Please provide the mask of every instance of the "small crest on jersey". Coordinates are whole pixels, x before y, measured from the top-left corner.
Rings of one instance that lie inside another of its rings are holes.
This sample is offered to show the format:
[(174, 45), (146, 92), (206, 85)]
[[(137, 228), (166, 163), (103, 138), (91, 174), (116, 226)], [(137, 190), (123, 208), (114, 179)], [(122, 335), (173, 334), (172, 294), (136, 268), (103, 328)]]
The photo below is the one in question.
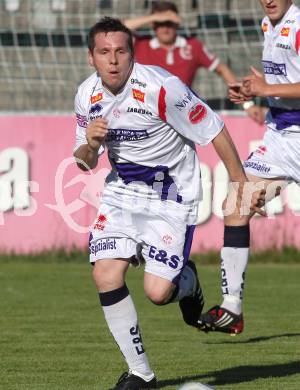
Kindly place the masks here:
[(137, 89), (132, 89), (133, 98), (139, 101), (144, 102), (145, 93)]
[(262, 29), (264, 33), (268, 31), (268, 24), (267, 23), (263, 23), (262, 28)]
[(287, 37), (289, 35), (290, 29), (291, 28), (283, 27), (281, 30), (281, 31), (280, 35), (283, 36)]
[(98, 218), (94, 226), (94, 229), (99, 230), (104, 230), (106, 222), (107, 222), (107, 219), (105, 215), (101, 214), (98, 217)]
[(206, 117), (207, 111), (205, 106), (199, 103), (198, 103), (192, 107), (189, 111), (189, 119), (192, 124), (196, 124), (198, 123)]
[(97, 95), (91, 96), (90, 100), (91, 104), (95, 104), (96, 102), (101, 101), (103, 97), (103, 93), (98, 93)]
[(163, 239), (163, 242), (167, 245), (171, 245), (173, 239), (172, 236), (171, 236), (167, 234), (165, 234), (162, 239)]
[(120, 118), (121, 114), (120, 110), (117, 108), (116, 107), (113, 111), (113, 113), (114, 117), (119, 118)]

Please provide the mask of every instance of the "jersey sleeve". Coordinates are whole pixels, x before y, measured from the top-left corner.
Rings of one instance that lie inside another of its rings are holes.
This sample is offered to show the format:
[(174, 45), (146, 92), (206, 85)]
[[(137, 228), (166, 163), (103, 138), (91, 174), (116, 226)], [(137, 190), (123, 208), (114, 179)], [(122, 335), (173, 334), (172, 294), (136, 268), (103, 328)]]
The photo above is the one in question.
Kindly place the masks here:
[(214, 71), (220, 62), (220, 59), (207, 48), (204, 43), (196, 39), (195, 38), (192, 42), (194, 52), (196, 53), (195, 56), (199, 67), (203, 67), (207, 68), (209, 71)]
[[(75, 101), (74, 106), (75, 104), (76, 126), (76, 134), (75, 145), (73, 149), (73, 153), (74, 152), (82, 145), (87, 144), (86, 134), (86, 130), (88, 123), (88, 114), (87, 109), (84, 108), (84, 104), (82, 102), (82, 97), (80, 91), (78, 90), (76, 95), (75, 97)], [(102, 154), (104, 152), (104, 148), (105, 147), (101, 146), (98, 151), (98, 155)]]
[(202, 146), (206, 145), (213, 140), (224, 127), (224, 123), (218, 115), (212, 111), (213, 110), (198, 97), (184, 84), (175, 76), (166, 79), (160, 89), (158, 103), (158, 109), (160, 118), (171, 125), (175, 130), (186, 138)]
[(300, 56), (300, 17), (299, 15), (296, 19), (295, 24), (295, 35), (294, 39), (295, 47), (294, 45), (296, 53)]

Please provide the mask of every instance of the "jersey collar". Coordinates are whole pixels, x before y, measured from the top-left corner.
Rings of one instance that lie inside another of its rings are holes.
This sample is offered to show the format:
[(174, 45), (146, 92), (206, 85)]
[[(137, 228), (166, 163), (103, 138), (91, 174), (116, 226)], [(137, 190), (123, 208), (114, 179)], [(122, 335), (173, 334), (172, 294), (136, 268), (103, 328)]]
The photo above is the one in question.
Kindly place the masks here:
[[(173, 48), (181, 48), (186, 46), (187, 42), (187, 41), (184, 37), (178, 36), (176, 36), (176, 38), (175, 42), (173, 46)], [(152, 49), (157, 49), (161, 47), (159, 40), (155, 37), (150, 40), (149, 44)]]

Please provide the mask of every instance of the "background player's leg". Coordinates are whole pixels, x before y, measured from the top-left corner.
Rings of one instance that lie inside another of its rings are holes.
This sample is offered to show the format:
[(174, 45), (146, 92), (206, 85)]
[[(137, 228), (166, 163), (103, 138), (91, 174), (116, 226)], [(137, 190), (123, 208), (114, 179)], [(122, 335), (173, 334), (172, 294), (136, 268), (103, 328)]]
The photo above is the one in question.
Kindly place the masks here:
[[(250, 253), (250, 235), (249, 222), (253, 214), (241, 216), (236, 208), (234, 213), (224, 217), (224, 244), (221, 253), (221, 280), (223, 300), (221, 306), (215, 306), (206, 313), (201, 316), (200, 323), (205, 331), (214, 330), (229, 333), (240, 333), (243, 329), (242, 303), (245, 275)], [(252, 175), (248, 175), (249, 182), (262, 183), (267, 192), (266, 195), (266, 203), (279, 194), (281, 188), (285, 187), (285, 182), (281, 179), (263, 179)]]

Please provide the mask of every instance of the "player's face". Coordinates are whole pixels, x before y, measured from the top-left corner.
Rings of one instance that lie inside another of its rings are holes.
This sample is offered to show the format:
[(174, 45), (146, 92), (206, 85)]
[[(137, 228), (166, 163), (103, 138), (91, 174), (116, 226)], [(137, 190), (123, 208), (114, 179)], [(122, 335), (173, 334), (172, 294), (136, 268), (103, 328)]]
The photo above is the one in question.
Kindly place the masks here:
[(284, 15), (285, 14), (292, 3), (292, 1), (290, 0), (260, 0), (262, 6), (266, 14), (269, 18), (271, 20), (272, 24), (276, 24)]
[(158, 22), (155, 28), (155, 32), (156, 36), (160, 43), (161, 44), (166, 45), (170, 45), (174, 43), (175, 41), (177, 32), (176, 31), (176, 27), (171, 22), (169, 26), (167, 23), (161, 23), (161, 25), (160, 26)]
[(89, 61), (92, 66), (94, 66), (102, 80), (103, 85), (115, 94), (119, 92), (126, 82), (131, 72), (133, 64), (133, 56), (128, 45), (128, 35), (123, 32), (114, 32), (102, 33), (102, 32), (95, 35), (95, 46), (92, 53), (89, 50)]

